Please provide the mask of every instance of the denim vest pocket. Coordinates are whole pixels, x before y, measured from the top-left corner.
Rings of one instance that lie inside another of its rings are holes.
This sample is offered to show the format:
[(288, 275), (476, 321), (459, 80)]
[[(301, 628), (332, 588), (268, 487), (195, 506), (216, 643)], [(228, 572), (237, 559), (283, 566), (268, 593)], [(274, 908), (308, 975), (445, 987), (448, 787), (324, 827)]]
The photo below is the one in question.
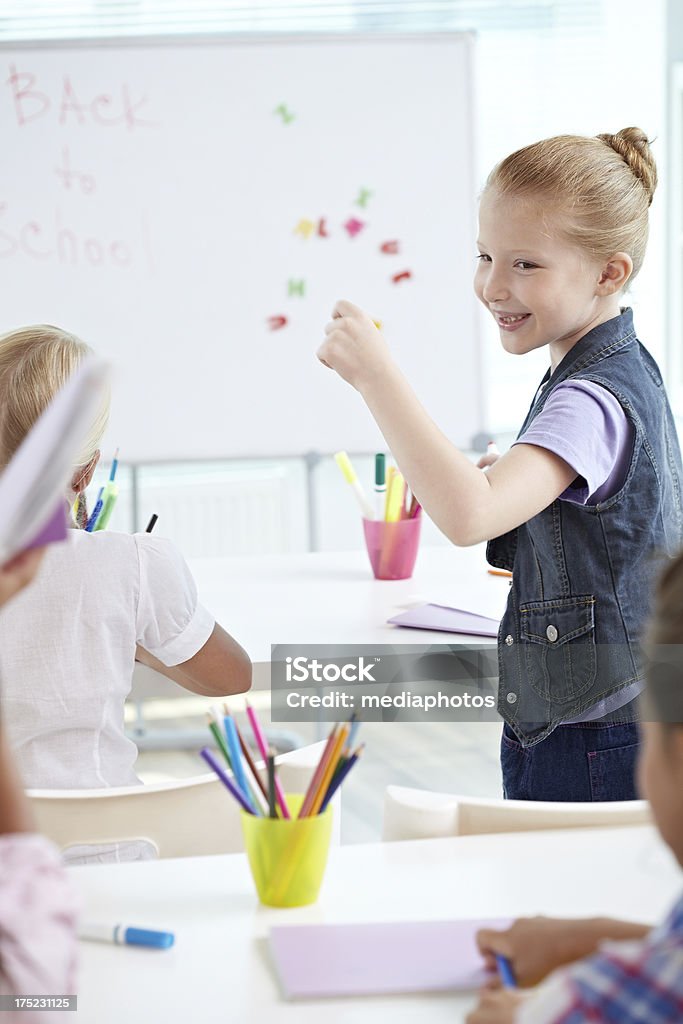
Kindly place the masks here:
[(576, 700), (593, 686), (596, 675), (596, 651), (594, 621), (595, 598), (591, 595), (582, 595), (569, 598), (520, 605), (520, 631), (525, 650), (525, 662), (529, 683), (540, 696), (554, 704), (564, 704)]

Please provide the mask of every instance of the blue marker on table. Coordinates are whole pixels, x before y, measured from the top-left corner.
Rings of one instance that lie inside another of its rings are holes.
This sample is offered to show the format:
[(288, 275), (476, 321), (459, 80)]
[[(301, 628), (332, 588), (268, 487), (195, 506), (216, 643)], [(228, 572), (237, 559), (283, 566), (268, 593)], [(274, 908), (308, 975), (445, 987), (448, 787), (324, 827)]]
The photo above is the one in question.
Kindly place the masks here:
[(504, 987), (509, 988), (516, 988), (517, 984), (513, 968), (509, 959), (501, 954), (495, 954), (495, 958), (499, 974)]
[(82, 922), (78, 927), (78, 935), (79, 939), (104, 942), (108, 942), (119, 945), (134, 945), (160, 949), (170, 948), (174, 943), (174, 934), (169, 932), (138, 928), (121, 924), (115, 925), (91, 922)]

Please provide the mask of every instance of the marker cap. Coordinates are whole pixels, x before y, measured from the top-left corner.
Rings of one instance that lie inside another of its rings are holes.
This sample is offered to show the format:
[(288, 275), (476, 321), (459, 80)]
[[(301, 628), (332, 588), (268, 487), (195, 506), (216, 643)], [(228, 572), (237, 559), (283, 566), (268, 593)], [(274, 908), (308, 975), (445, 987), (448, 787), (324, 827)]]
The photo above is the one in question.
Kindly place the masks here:
[(129, 927), (124, 931), (124, 940), (126, 944), (150, 947), (155, 948), (170, 948), (174, 943), (174, 937), (173, 933)]

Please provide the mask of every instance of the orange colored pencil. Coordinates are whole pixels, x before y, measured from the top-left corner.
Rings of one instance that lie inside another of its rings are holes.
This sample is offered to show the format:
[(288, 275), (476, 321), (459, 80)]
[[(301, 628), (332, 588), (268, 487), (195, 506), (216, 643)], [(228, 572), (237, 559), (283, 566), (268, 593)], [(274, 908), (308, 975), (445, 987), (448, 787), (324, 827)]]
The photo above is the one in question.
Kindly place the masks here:
[(350, 730), (349, 724), (344, 724), (340, 729), (328, 761), (327, 765), (312, 803), (309, 816), (315, 816), (320, 809), (328, 789)]
[(327, 765), (328, 759), (335, 742), (338, 726), (335, 725), (329, 735), (321, 757), (311, 779), (299, 812), (297, 817), (302, 818), (308, 816), (313, 799), (317, 791), (321, 777)]
[(512, 577), (512, 573), (506, 570), (495, 569), (490, 567), (487, 572), (492, 575), (510, 578)]

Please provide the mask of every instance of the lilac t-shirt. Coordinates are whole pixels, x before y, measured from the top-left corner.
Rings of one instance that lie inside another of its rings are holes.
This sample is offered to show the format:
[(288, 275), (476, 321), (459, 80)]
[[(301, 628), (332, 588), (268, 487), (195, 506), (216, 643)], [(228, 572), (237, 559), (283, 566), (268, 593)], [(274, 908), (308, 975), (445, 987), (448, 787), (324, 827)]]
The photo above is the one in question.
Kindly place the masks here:
[(617, 492), (625, 480), (633, 448), (634, 428), (617, 399), (606, 389), (591, 381), (565, 381), (558, 385), (548, 399), (543, 409), (516, 443), (533, 444), (553, 452), (575, 469), (578, 477), (559, 498), (578, 504), (596, 504), (606, 500)]
[[(556, 387), (543, 408), (516, 444), (532, 444), (554, 452), (576, 470), (577, 478), (560, 496), (561, 500), (584, 505), (603, 502), (617, 493), (625, 481), (633, 449), (635, 430), (618, 401), (608, 390), (590, 380), (565, 381)], [(642, 691), (642, 683), (635, 682), (595, 705), (580, 716), (565, 720), (564, 725), (596, 720), (626, 705)]]

